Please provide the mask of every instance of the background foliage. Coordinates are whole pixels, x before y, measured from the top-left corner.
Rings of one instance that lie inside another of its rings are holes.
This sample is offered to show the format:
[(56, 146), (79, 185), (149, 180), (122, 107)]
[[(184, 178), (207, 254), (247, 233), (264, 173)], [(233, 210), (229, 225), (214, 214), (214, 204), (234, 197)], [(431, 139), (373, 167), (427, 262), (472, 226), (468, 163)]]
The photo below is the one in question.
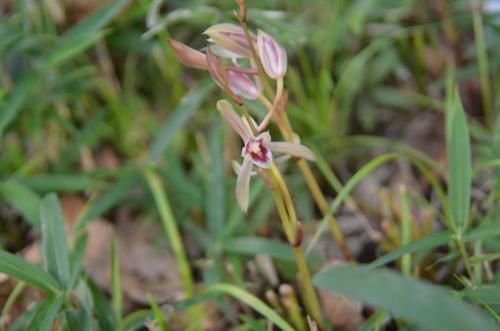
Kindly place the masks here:
[[(146, 324), (161, 329), (266, 330), (269, 321), (281, 329), (306, 329), (292, 252), (280, 230), (270, 193), (262, 181), (253, 181), (249, 215), (243, 215), (235, 203), (231, 160), (239, 154), (238, 140), (225, 130), (214, 103), (224, 95), (203, 73), (180, 67), (165, 39), (170, 35), (199, 49), (205, 45), (201, 33), (212, 24), (234, 20), (232, 1), (81, 1), (77, 0), (15, 1), (0, 2), (0, 272), (0, 327), (12, 330), (50, 330), (52, 326), (72, 330), (135, 330)], [(495, 330), (500, 317), (499, 239), (500, 193), (500, 121), (498, 117), (499, 18), (498, 2), (385, 0), (331, 1), (249, 1), (249, 24), (275, 36), (287, 49), (290, 63), (286, 82), (290, 95), (288, 114), (304, 143), (316, 152), (315, 174), (331, 202), (330, 212), (337, 217), (360, 266), (339, 267), (340, 254), (333, 240), (323, 229), (322, 215), (316, 210), (302, 178), (292, 164), (285, 169), (305, 232), (304, 248), (320, 292), (327, 324), (343, 329)], [(265, 111), (256, 104), (248, 104), (253, 114), (262, 115)], [(187, 254), (188, 265), (178, 262), (178, 254)], [(346, 302), (340, 294), (359, 301)]]

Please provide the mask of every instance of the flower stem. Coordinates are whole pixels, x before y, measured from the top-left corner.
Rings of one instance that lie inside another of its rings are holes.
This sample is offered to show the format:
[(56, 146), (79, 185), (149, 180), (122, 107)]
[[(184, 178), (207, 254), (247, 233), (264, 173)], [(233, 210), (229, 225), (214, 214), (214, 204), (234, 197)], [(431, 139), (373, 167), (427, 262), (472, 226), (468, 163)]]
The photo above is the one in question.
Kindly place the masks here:
[(279, 78), (277, 81), (277, 90), (275, 98), (271, 107), (266, 115), (260, 124), (257, 130), (260, 132), (265, 129), (274, 115), (276, 111), (277, 105), (282, 95), (284, 87), (283, 78)]
[(273, 164), (271, 168), (267, 172), (273, 184), (273, 195), (278, 212), (286, 235), (289, 242), (293, 247), (294, 255), (299, 274), (299, 282), (307, 310), (312, 318), (321, 326), (322, 322), (321, 311), (317, 294), (313, 286), (310, 272), (300, 245), (301, 238), (300, 225), (297, 219), (295, 210), (291, 196), (284, 180), (278, 168)]
[[(300, 159), (297, 162), (299, 168), (305, 180), (309, 190), (316, 204), (324, 216), (328, 211), (329, 207), (327, 201), (318, 184), (307, 161)], [(328, 222), (330, 230), (345, 259), (352, 262), (353, 258), (351, 252), (345, 240), (345, 238), (335, 218), (331, 216)], [(288, 141), (293, 141), (293, 132), (287, 114), (283, 112), (278, 113), (274, 117), (283, 136)], [(271, 111), (270, 102), (264, 98), (260, 98), (261, 102), (268, 108), (269, 112)]]

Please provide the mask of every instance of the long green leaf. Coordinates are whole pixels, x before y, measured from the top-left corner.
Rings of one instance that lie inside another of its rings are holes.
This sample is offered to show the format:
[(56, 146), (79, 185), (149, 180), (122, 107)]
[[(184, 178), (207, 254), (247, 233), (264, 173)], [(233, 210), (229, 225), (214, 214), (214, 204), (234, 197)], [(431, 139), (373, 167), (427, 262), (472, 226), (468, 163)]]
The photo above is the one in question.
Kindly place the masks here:
[(209, 231), (212, 238), (220, 238), (224, 231), (225, 209), (224, 180), (224, 170), (222, 144), (222, 140), (220, 126), (213, 129), (209, 137), (208, 141), (210, 156), (210, 168), (207, 174), (205, 187), (206, 201), (205, 206)]
[(213, 83), (210, 81), (206, 81), (195, 88), (187, 95), (183, 98), (179, 106), (174, 110), (156, 136), (151, 146), (149, 153), (149, 159), (154, 162), (158, 161), (165, 151), (173, 138), (184, 126), (198, 108), (205, 97), (214, 87)]
[[(452, 237), (450, 232), (446, 231), (441, 233), (428, 236), (418, 240), (413, 241), (408, 244), (381, 257), (380, 257), (365, 267), (369, 268), (376, 268), (393, 261), (406, 254), (427, 250), (449, 243)], [(468, 242), (480, 239), (486, 239), (500, 236), (500, 227), (496, 224), (487, 224), (479, 227), (468, 233), (464, 236), (464, 242)]]
[(40, 208), (40, 213), (42, 240), (42, 251), (45, 265), (49, 273), (53, 276), (68, 290), (71, 285), (68, 250), (67, 246), (65, 230), (62, 212), (57, 196), (52, 193), (43, 198)]
[(131, 0), (116, 0), (112, 3), (108, 4), (104, 6), (99, 10), (86, 17), (86, 18), (66, 32), (63, 36), (63, 38), (68, 39), (72, 39), (81, 37), (83, 35), (89, 35), (97, 32), (104, 27), (125, 8)]
[(321, 272), (314, 277), (313, 282), (320, 288), (334, 291), (369, 304), (386, 309), (396, 317), (404, 319), (417, 325), (426, 330), (433, 331), (451, 330), (456, 331), (467, 331), (474, 330), (489, 331), (498, 330), (494, 323), (481, 313), (447, 292), (443, 289), (420, 281), (407, 278), (387, 270), (371, 270), (358, 266), (353, 267), (333, 267)]
[(87, 174), (53, 174), (55, 173), (37, 176), (23, 177), (18, 178), (19, 182), (41, 193), (54, 192), (84, 191), (96, 185), (95, 179), (91, 176)]
[(311, 252), (310, 251), (318, 241), (320, 237), (327, 227), (327, 222), (340, 206), (344, 200), (348, 198), (350, 193), (359, 182), (374, 170), (382, 164), (393, 159), (397, 158), (397, 154), (392, 153), (388, 153), (380, 156), (374, 159), (367, 163), (358, 171), (354, 174), (340, 191), (334, 200), (331, 204), (328, 211), (324, 216), (309, 245), (307, 249), (307, 253)]
[(230, 239), (226, 239), (223, 243), (223, 250), (229, 253), (234, 253), (251, 255), (262, 254), (266, 254), (274, 258), (287, 261), (294, 261), (293, 249), (288, 245), (280, 241), (264, 238), (252, 236), (247, 236), (245, 237), (239, 237)]
[(50, 275), (37, 266), (27, 262), (21, 258), (0, 249), (0, 271), (10, 276), (33, 286), (49, 292), (56, 293), (60, 293), (60, 286), (56, 280)]
[(58, 45), (56, 45), (53, 51), (46, 55), (45, 61), (46, 65), (51, 66), (55, 66), (66, 61), (79, 54), (105, 36), (105, 31), (98, 31), (90, 33), (83, 34), (73, 38), (65, 38), (61, 39)]
[(118, 326), (116, 320), (115, 316), (107, 298), (105, 294), (90, 280), (87, 283), (91, 293), (92, 299), (94, 306), (94, 314), (101, 330), (116, 330)]
[(121, 201), (123, 200), (126, 195), (134, 185), (136, 185), (140, 178), (136, 168), (130, 167), (123, 171), (116, 183), (112, 185), (101, 195), (92, 201), (88, 207), (81, 214), (76, 227), (79, 230), (83, 229), (87, 223), (97, 218), (102, 215)]
[(463, 233), (467, 228), (469, 216), (471, 188), (471, 156), (469, 132), (466, 118), (464, 110), (457, 90), (455, 90), (453, 96), (448, 96), (454, 99), (448, 104), (446, 115), (446, 130), (449, 171), (448, 181), (449, 193), (449, 202), (453, 223), (459, 233)]
[(122, 316), (123, 304), (121, 284), (121, 280), (119, 259), (116, 242), (114, 235), (112, 236), (111, 247), (112, 281), (112, 304), (115, 317), (119, 325), (121, 324)]
[(69, 330), (74, 331), (92, 331), (94, 330), (93, 326), (93, 322), (92, 318), (88, 312), (88, 311), (81, 307), (80, 308), (68, 310), (64, 313), (68, 331)]
[(0, 184), (0, 194), (5, 201), (20, 211), (23, 215), (34, 227), (38, 228), (40, 225), (39, 217), (40, 197), (33, 191), (29, 188), (18, 181), (12, 179)]
[(159, 331), (166, 331), (168, 330), (166, 322), (163, 314), (161, 310), (153, 296), (149, 295), (148, 298), (152, 311), (154, 315), (157, 326)]
[(15, 118), (20, 110), (28, 99), (30, 95), (35, 88), (41, 80), (41, 76), (39, 72), (32, 72), (22, 77), (15, 86), (9, 93), (6, 100), (0, 108), (0, 139), (2, 139), (3, 134), (5, 130), (8, 126)]
[(64, 298), (62, 295), (57, 296), (51, 295), (38, 304), (35, 310), (34, 316), (33, 316), (27, 329), (29, 331), (49, 331), (52, 329), (52, 325), (62, 305)]
[(244, 290), (235, 286), (231, 284), (217, 284), (209, 287), (204, 291), (207, 293), (222, 293), (227, 294), (232, 296), (238, 300), (248, 305), (268, 319), (270, 321), (283, 330), (288, 331), (293, 331), (294, 329), (279, 315), (270, 307), (258, 298)]
[(139, 329), (145, 325), (149, 321), (154, 317), (150, 309), (142, 309), (141, 310), (137, 310), (129, 314), (124, 318), (121, 326), (121, 330), (128, 331), (135, 331)]
[(449, 242), (451, 237), (448, 232), (445, 232), (437, 234), (431, 235), (418, 240), (413, 241), (406, 245), (385, 255), (380, 257), (374, 261), (367, 266), (371, 268), (376, 268), (384, 265), (395, 260), (404, 255), (419, 251), (429, 250), (436, 247), (441, 245), (445, 245)]

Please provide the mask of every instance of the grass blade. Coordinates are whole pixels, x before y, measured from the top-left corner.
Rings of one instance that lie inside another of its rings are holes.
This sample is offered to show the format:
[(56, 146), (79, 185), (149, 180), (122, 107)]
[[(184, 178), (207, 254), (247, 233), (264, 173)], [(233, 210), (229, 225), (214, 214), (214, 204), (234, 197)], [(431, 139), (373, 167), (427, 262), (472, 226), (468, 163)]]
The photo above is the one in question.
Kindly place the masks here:
[(113, 234), (111, 244), (111, 252), (112, 274), (112, 304), (115, 317), (118, 325), (121, 325), (122, 315), (123, 300), (122, 299), (121, 282), (120, 271), (119, 259), (116, 246), (116, 240)]
[(360, 170), (355, 173), (340, 191), (334, 200), (331, 204), (329, 210), (324, 216), (305, 253), (308, 254), (318, 241), (323, 232), (325, 231), (328, 224), (328, 221), (340, 206), (344, 200), (348, 198), (350, 193), (359, 182), (379, 166), (384, 163), (391, 160), (397, 158), (397, 154), (391, 153), (387, 153), (389, 154), (384, 154), (372, 160), (364, 165)]
[[(400, 192), (401, 218), (401, 247), (409, 244), (411, 240), (411, 215), (407, 190), (405, 186), (402, 186)], [(411, 276), (411, 254), (406, 254), (401, 257), (401, 270), (404, 276)]]
[(447, 96), (452, 99), (448, 104), (446, 115), (446, 130), (447, 146), (449, 169), (448, 179), (449, 193), (449, 203), (453, 222), (454, 230), (460, 234), (464, 233), (468, 225), (471, 191), (471, 156), (469, 131), (464, 110), (457, 90), (455, 90), (452, 96)]
[(124, 170), (117, 182), (110, 186), (110, 188), (92, 202), (82, 213), (79, 219), (76, 227), (76, 231), (83, 229), (87, 223), (97, 218), (102, 215), (121, 201), (130, 190), (137, 183), (140, 178), (135, 168), (131, 167)]
[[(377, 259), (365, 267), (370, 268), (377, 268), (393, 261), (404, 255), (425, 250), (429, 250), (441, 245), (446, 245), (453, 238), (450, 232), (446, 231), (438, 234), (431, 235), (421, 239), (413, 241), (404, 246), (385, 255)], [(500, 236), (500, 227), (496, 224), (486, 224), (477, 228), (465, 235), (464, 242), (486, 239)]]
[(109, 304), (108, 300), (106, 296), (95, 284), (88, 280), (88, 285), (90, 290), (94, 306), (94, 314), (97, 320), (99, 326), (101, 330), (118, 330), (116, 320), (112, 309)]
[(376, 259), (376, 260), (370, 263), (367, 267), (372, 268), (377, 268), (393, 261), (404, 255), (419, 251), (429, 250), (441, 245), (446, 245), (449, 241), (451, 237), (450, 233), (446, 232), (437, 234), (431, 235), (421, 239), (413, 241), (402, 247)]
[(21, 258), (0, 249), (0, 271), (12, 277), (25, 282), (28, 284), (46, 291), (54, 293), (59, 293), (60, 291), (58, 282), (50, 275), (37, 266), (27, 262)]
[(291, 246), (280, 241), (252, 236), (248, 236), (246, 237), (239, 237), (225, 240), (223, 243), (223, 250), (230, 253), (246, 254), (250, 255), (261, 254), (266, 254), (274, 258), (287, 261), (295, 261), (293, 251)]
[[(195, 290), (193, 277), (187, 256), (178, 227), (164, 189), (163, 189), (160, 178), (156, 172), (150, 168), (144, 168), (144, 175), (155, 200), (164, 228), (173, 253), (176, 259), (177, 265), (181, 276), (181, 280), (183, 285), (184, 295), (188, 298), (193, 296)], [(201, 306), (196, 306), (189, 309), (190, 322), (194, 324), (193, 328), (200, 328), (201, 317), (203, 313)]]
[(160, 214), (167, 237), (177, 261), (183, 283), (184, 291), (186, 296), (189, 297), (194, 294), (194, 288), (193, 279), (182, 240), (167, 197), (162, 187), (160, 177), (151, 168), (145, 168), (144, 174), (152, 192)]
[(40, 209), (40, 213), (42, 240), (42, 249), (44, 261), (48, 272), (53, 276), (67, 289), (71, 287), (69, 264), (69, 256), (68, 252), (63, 218), (61, 208), (57, 196), (52, 193), (43, 198)]
[(206, 174), (205, 195), (206, 193), (205, 204), (206, 212), (209, 231), (212, 238), (220, 238), (224, 232), (225, 209), (224, 180), (224, 170), (221, 132), (220, 125), (212, 130), (208, 140), (208, 147), (210, 155), (210, 168)]
[(40, 227), (39, 215), (40, 201), (40, 197), (33, 191), (29, 188), (18, 181), (12, 179), (0, 184), (0, 194), (5, 201), (19, 210), (28, 221), (36, 228)]
[(358, 266), (353, 267), (333, 267), (321, 272), (314, 277), (314, 283), (321, 288), (338, 292), (349, 297), (386, 309), (396, 317), (404, 319), (413, 323), (426, 330), (433, 331), (449, 330), (460, 331), (480, 330), (485, 331), (498, 330), (494, 323), (481, 313), (454, 297), (443, 289), (420, 281), (409, 279), (388, 270), (371, 270)]
[(27, 329), (29, 331), (49, 331), (52, 329), (52, 325), (63, 303), (64, 297), (51, 295), (43, 300), (38, 305), (35, 309), (34, 315), (31, 320)]
[(211, 286), (206, 289), (205, 293), (222, 293), (227, 294), (248, 305), (268, 319), (270, 321), (281, 329), (287, 331), (293, 331), (294, 329), (280, 316), (270, 307), (258, 298), (244, 290), (230, 284), (217, 284)]
[(206, 81), (199, 86), (198, 86), (183, 98), (179, 106), (174, 110), (156, 136), (151, 146), (149, 153), (149, 157), (150, 161), (154, 162), (158, 161), (168, 147), (174, 137), (184, 126), (198, 108), (205, 97), (209, 92), (213, 90), (214, 84), (210, 81)]
[(157, 326), (159, 331), (167, 331), (167, 325), (162, 312), (161, 312), (160, 308), (156, 302), (156, 300), (150, 295), (149, 294), (148, 298), (156, 323)]

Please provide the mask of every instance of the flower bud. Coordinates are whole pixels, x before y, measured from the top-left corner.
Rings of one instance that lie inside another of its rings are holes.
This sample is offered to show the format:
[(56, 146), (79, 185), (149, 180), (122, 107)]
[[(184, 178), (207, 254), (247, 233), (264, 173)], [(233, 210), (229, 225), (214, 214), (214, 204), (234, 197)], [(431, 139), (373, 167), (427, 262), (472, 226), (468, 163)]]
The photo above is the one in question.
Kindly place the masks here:
[[(245, 57), (250, 58), (252, 55), (248, 45), (247, 39), (244, 30), (239, 26), (229, 23), (223, 23), (212, 26), (203, 33), (209, 37), (209, 41), (214, 43), (227, 52), (219, 51), (217, 55), (229, 57)], [(250, 35), (252, 42), (257, 41), (254, 35)]]
[(225, 67), (212, 51), (210, 47), (207, 47), (207, 58), (208, 70), (210, 74), (214, 80), (233, 100), (235, 102), (241, 105), (243, 102), (232, 90), (229, 86), (229, 76), (227, 71)]
[(286, 74), (287, 68), (287, 55), (285, 49), (272, 37), (266, 33), (258, 29), (257, 38), (257, 48), (258, 54), (264, 70), (269, 77), (274, 79), (282, 78)]
[(249, 100), (254, 100), (258, 98), (262, 91), (262, 85), (258, 77), (251, 78), (251, 76), (243, 73), (232, 71), (228, 71), (229, 88), (237, 95)]
[(179, 61), (186, 66), (204, 70), (208, 69), (207, 61), (207, 57), (205, 54), (185, 45), (182, 43), (168, 37), (168, 42)]

